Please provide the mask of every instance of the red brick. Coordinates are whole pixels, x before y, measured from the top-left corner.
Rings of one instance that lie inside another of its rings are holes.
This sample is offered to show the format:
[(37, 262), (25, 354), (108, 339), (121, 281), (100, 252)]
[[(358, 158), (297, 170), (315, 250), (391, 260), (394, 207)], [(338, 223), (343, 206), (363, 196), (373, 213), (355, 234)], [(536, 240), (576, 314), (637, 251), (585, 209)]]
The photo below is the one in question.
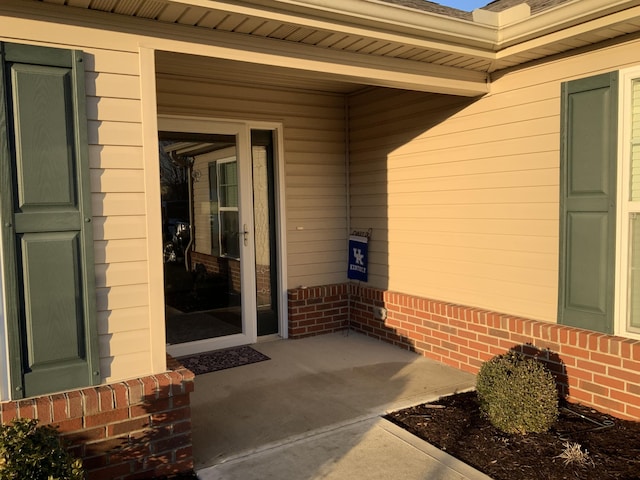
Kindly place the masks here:
[(505, 339), (510, 339), (510, 335), (508, 331), (498, 330), (500, 329), (491, 328), (488, 332), (489, 336)]
[(468, 356), (461, 353), (451, 351), (449, 355), (449, 358), (461, 364), (466, 363), (468, 363), (469, 358)]
[(459, 351), (466, 356), (472, 358), (479, 358), (479, 353), (477, 350), (469, 348), (464, 347), (460, 347)]
[(75, 432), (83, 428), (83, 419), (80, 417), (64, 420), (57, 422), (52, 423), (57, 426), (58, 430), (62, 433), (69, 432)]
[(445, 333), (435, 330), (432, 333), (432, 337), (436, 338), (446, 341), (450, 340), (449, 339), (449, 335)]
[(18, 418), (18, 411), (16, 402), (8, 401), (9, 402), (4, 402), (0, 404), (1, 422), (3, 424), (7, 424), (14, 420), (14, 419)]
[(590, 358), (590, 352), (584, 349), (568, 345), (562, 345), (560, 349), (560, 353), (562, 356), (569, 355), (577, 358), (581, 358), (589, 360)]
[(622, 368), (626, 370), (631, 372), (640, 373), (640, 362), (624, 359), (622, 364)]
[(607, 374), (607, 367), (601, 364), (582, 359), (578, 359), (576, 363), (576, 367), (580, 369), (594, 373)]
[(181, 408), (166, 412), (153, 414), (151, 417), (152, 421), (152, 425), (155, 426), (184, 420), (190, 418), (190, 407), (183, 407)]
[(171, 397), (171, 407), (174, 408), (185, 406), (189, 406), (190, 404), (190, 399), (189, 395), (184, 394), (182, 395), (178, 395)]
[(467, 328), (468, 330), (476, 332), (480, 334), (487, 335), (489, 332), (489, 328), (485, 325), (475, 324), (471, 323), (467, 323)]
[(633, 383), (640, 384), (640, 372), (632, 371), (625, 369), (620, 369), (612, 367), (608, 367), (608, 374), (612, 377)]
[(82, 463), (85, 471), (89, 471), (94, 470), (105, 467), (108, 463), (107, 459), (107, 455), (97, 455), (99, 456), (87, 457), (82, 459)]
[(90, 471), (87, 475), (87, 480), (112, 480), (117, 477), (120, 477), (127, 474), (131, 471), (129, 464), (121, 464), (119, 465), (113, 465), (103, 468)]
[(83, 410), (83, 415), (91, 415), (99, 413), (100, 411), (98, 394), (96, 390), (92, 388), (89, 388), (82, 390), (83, 402), (84, 407)]
[(478, 334), (458, 327), (458, 331), (457, 335), (462, 338), (466, 338), (467, 339), (476, 341), (478, 338)]
[(129, 408), (130, 416), (132, 418), (143, 416), (153, 413), (169, 410), (171, 407), (171, 398), (163, 398), (161, 399), (155, 400), (142, 404), (134, 405)]
[(135, 431), (142, 430), (149, 426), (149, 418), (137, 418), (125, 420), (107, 425), (107, 436), (109, 437), (118, 436), (126, 433), (130, 433)]
[(536, 342), (536, 346), (541, 349), (543, 350), (547, 350), (551, 352), (557, 352), (559, 351), (561, 346), (559, 343), (555, 343), (550, 341), (541, 340)]
[(590, 392), (597, 395), (608, 396), (609, 389), (601, 385), (596, 384), (582, 379), (579, 383), (580, 388), (585, 391)]
[(157, 476), (170, 475), (187, 472), (193, 468), (193, 464), (192, 460), (187, 460), (182, 462), (177, 462), (169, 464), (165, 464), (155, 470)]
[(128, 391), (126, 384), (122, 383), (117, 383), (112, 386), (114, 396), (115, 408), (125, 408), (129, 406)]
[(192, 460), (193, 456), (193, 448), (190, 446), (186, 446), (188, 447), (183, 447), (176, 450), (175, 455), (176, 461), (179, 461)]
[[(65, 437), (71, 444), (76, 445), (99, 440), (102, 440), (106, 438), (106, 431), (105, 427), (97, 427), (99, 428), (85, 429), (72, 433), (66, 434)], [(71, 421), (76, 421), (79, 419), (69, 420)]]
[(567, 374), (569, 378), (582, 379), (588, 381), (593, 381), (593, 373), (590, 371), (577, 368), (569, 367), (571, 368), (567, 368)]
[(489, 346), (483, 343), (481, 343), (473, 341), (469, 341), (468, 346), (472, 349), (477, 351), (478, 352), (488, 352), (489, 350)]
[(185, 421), (179, 422), (173, 424), (172, 427), (172, 434), (179, 434), (183, 433), (190, 432), (192, 428), (190, 419)]
[(617, 390), (611, 389), (609, 395), (609, 397), (615, 400), (617, 400), (626, 404), (635, 405), (640, 405), (640, 397), (633, 395)]
[(51, 396), (52, 412), (52, 421), (57, 422), (68, 419), (68, 410), (67, 397), (63, 394), (56, 394)]
[(50, 424), (53, 416), (52, 411), (52, 405), (51, 400), (49, 396), (35, 398), (36, 411), (36, 415), (40, 423), (45, 424)]
[(84, 397), (80, 391), (70, 391), (65, 393), (66, 398), (67, 396), (68, 408), (68, 412), (67, 414), (68, 418), (79, 418), (83, 416), (84, 412)]
[(418, 332), (413, 331), (409, 331), (407, 334), (407, 337), (413, 340), (421, 341), (425, 341), (425, 339), (424, 335)]
[(602, 407), (605, 411), (604, 413), (610, 413), (615, 415), (617, 413), (624, 413), (625, 409), (625, 405), (622, 403), (611, 399), (607, 397), (603, 397), (598, 395), (594, 395), (593, 404), (598, 407)]
[(517, 344), (524, 344), (531, 343), (532, 339), (529, 337), (523, 335), (517, 334), (511, 334), (509, 337), (510, 341)]
[(108, 424), (125, 420), (129, 418), (129, 413), (127, 409), (120, 409), (118, 410), (113, 410), (99, 413), (95, 415), (90, 415), (85, 417), (85, 426), (89, 428)]
[(143, 387), (143, 393), (145, 400), (149, 401), (153, 399), (157, 398), (157, 382), (155, 376), (147, 376), (149, 377), (144, 377), (140, 379), (142, 383)]
[(470, 343), (467, 339), (452, 335), (449, 340), (452, 343), (457, 344), (463, 346), (469, 346), (469, 342)]
[(173, 450), (189, 445), (191, 441), (190, 435), (176, 435), (168, 438), (152, 442), (151, 449), (152, 447), (152, 452), (157, 453)]
[(93, 456), (97, 455), (118, 453), (125, 447), (129, 448), (128, 438), (125, 436), (120, 438), (112, 438), (86, 444), (85, 447), (86, 456)]
[(607, 364), (607, 365), (620, 367), (622, 363), (622, 359), (614, 356), (597, 352), (591, 352), (590, 357), (592, 361)]
[(593, 404), (593, 396), (591, 393), (573, 388), (570, 391), (569, 399), (574, 402), (581, 403), (583, 402), (589, 404)]
[(113, 398), (113, 394), (112, 390), (110, 386), (100, 386), (96, 388), (98, 396), (100, 408), (100, 411), (104, 412), (105, 411), (109, 411), (114, 409), (115, 403)]
[(627, 404), (626, 407), (625, 411), (628, 416), (636, 421), (640, 421), (640, 407), (634, 406), (636, 405), (631, 405)]
[(478, 342), (489, 345), (495, 345), (493, 346), (499, 345), (499, 340), (498, 338), (486, 335), (478, 335), (478, 339), (477, 337)]
[(626, 384), (622, 381), (605, 375), (599, 375), (595, 374), (593, 379), (594, 383), (596, 383), (605, 387), (610, 388), (621, 390), (624, 390)]
[(36, 405), (35, 400), (31, 399), (21, 400), (17, 402), (19, 415), (20, 418), (37, 419)]
[(631, 358), (631, 345), (630, 340), (626, 339), (621, 342), (620, 347), (620, 356), (627, 359)]

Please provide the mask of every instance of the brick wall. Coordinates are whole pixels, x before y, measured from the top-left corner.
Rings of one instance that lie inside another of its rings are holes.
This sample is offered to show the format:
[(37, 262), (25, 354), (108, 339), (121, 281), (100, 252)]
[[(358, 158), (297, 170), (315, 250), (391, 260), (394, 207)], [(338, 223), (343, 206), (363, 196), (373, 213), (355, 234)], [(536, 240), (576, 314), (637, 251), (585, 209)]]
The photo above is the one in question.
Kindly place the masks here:
[(348, 328), (349, 318), (349, 284), (338, 284), (325, 286), (292, 289), (288, 291), (288, 312), (289, 326), (288, 330), (290, 338), (300, 338), (320, 334), (328, 333)]
[[(514, 349), (539, 358), (550, 367), (555, 376), (562, 394), (572, 401), (590, 405), (621, 418), (640, 419), (640, 341), (633, 340), (509, 315), (351, 284), (350, 289), (350, 327), (356, 330), (462, 370), (477, 373), (481, 364), (495, 355)], [(389, 313), (386, 320), (375, 320), (373, 307), (385, 307)]]
[(21, 400), (0, 403), (0, 414), (2, 423), (8, 423), (17, 418), (37, 418), (41, 424), (57, 425), (73, 456), (83, 459), (87, 480), (134, 480), (188, 471), (193, 468), (189, 395), (193, 390), (193, 374), (169, 358), (169, 370), (164, 373), (117, 383)]

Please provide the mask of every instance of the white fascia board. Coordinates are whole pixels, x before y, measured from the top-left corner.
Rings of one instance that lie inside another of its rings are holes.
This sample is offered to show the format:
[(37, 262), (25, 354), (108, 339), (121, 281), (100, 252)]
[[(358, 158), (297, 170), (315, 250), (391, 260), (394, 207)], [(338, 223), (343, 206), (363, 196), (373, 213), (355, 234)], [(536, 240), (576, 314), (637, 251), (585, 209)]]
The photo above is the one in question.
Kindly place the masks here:
[(500, 28), (496, 49), (500, 51), (516, 46), (522, 51), (566, 38), (571, 38), (577, 34), (585, 33), (598, 28), (603, 28), (640, 15), (638, 8), (640, 4), (640, 0), (573, 0), (550, 9)]

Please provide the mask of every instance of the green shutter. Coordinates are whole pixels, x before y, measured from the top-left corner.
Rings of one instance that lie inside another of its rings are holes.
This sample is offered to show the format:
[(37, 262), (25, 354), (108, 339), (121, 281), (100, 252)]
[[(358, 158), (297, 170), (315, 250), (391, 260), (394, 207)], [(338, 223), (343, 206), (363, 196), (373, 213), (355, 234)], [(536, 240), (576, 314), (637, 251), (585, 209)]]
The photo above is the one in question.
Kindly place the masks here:
[(43, 394), (99, 383), (97, 333), (95, 326), (95, 295), (84, 79), (81, 52), (13, 44), (2, 44), (2, 75), (0, 81), (0, 209), (3, 249), (3, 269), (8, 329), (11, 378), (14, 398)]
[(607, 333), (613, 333), (615, 249), (617, 121), (617, 71), (562, 84), (562, 130), (560, 190), (560, 242), (559, 323)]

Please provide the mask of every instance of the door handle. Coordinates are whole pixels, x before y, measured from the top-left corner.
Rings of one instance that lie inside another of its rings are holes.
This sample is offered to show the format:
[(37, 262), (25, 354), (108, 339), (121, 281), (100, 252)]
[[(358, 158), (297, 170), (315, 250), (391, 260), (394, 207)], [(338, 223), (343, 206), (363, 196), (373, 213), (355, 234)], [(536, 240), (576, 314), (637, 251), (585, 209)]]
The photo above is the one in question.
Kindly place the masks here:
[(242, 231), (244, 242), (244, 246), (248, 246), (249, 232), (247, 228), (247, 224), (244, 224), (243, 227), (243, 233)]

